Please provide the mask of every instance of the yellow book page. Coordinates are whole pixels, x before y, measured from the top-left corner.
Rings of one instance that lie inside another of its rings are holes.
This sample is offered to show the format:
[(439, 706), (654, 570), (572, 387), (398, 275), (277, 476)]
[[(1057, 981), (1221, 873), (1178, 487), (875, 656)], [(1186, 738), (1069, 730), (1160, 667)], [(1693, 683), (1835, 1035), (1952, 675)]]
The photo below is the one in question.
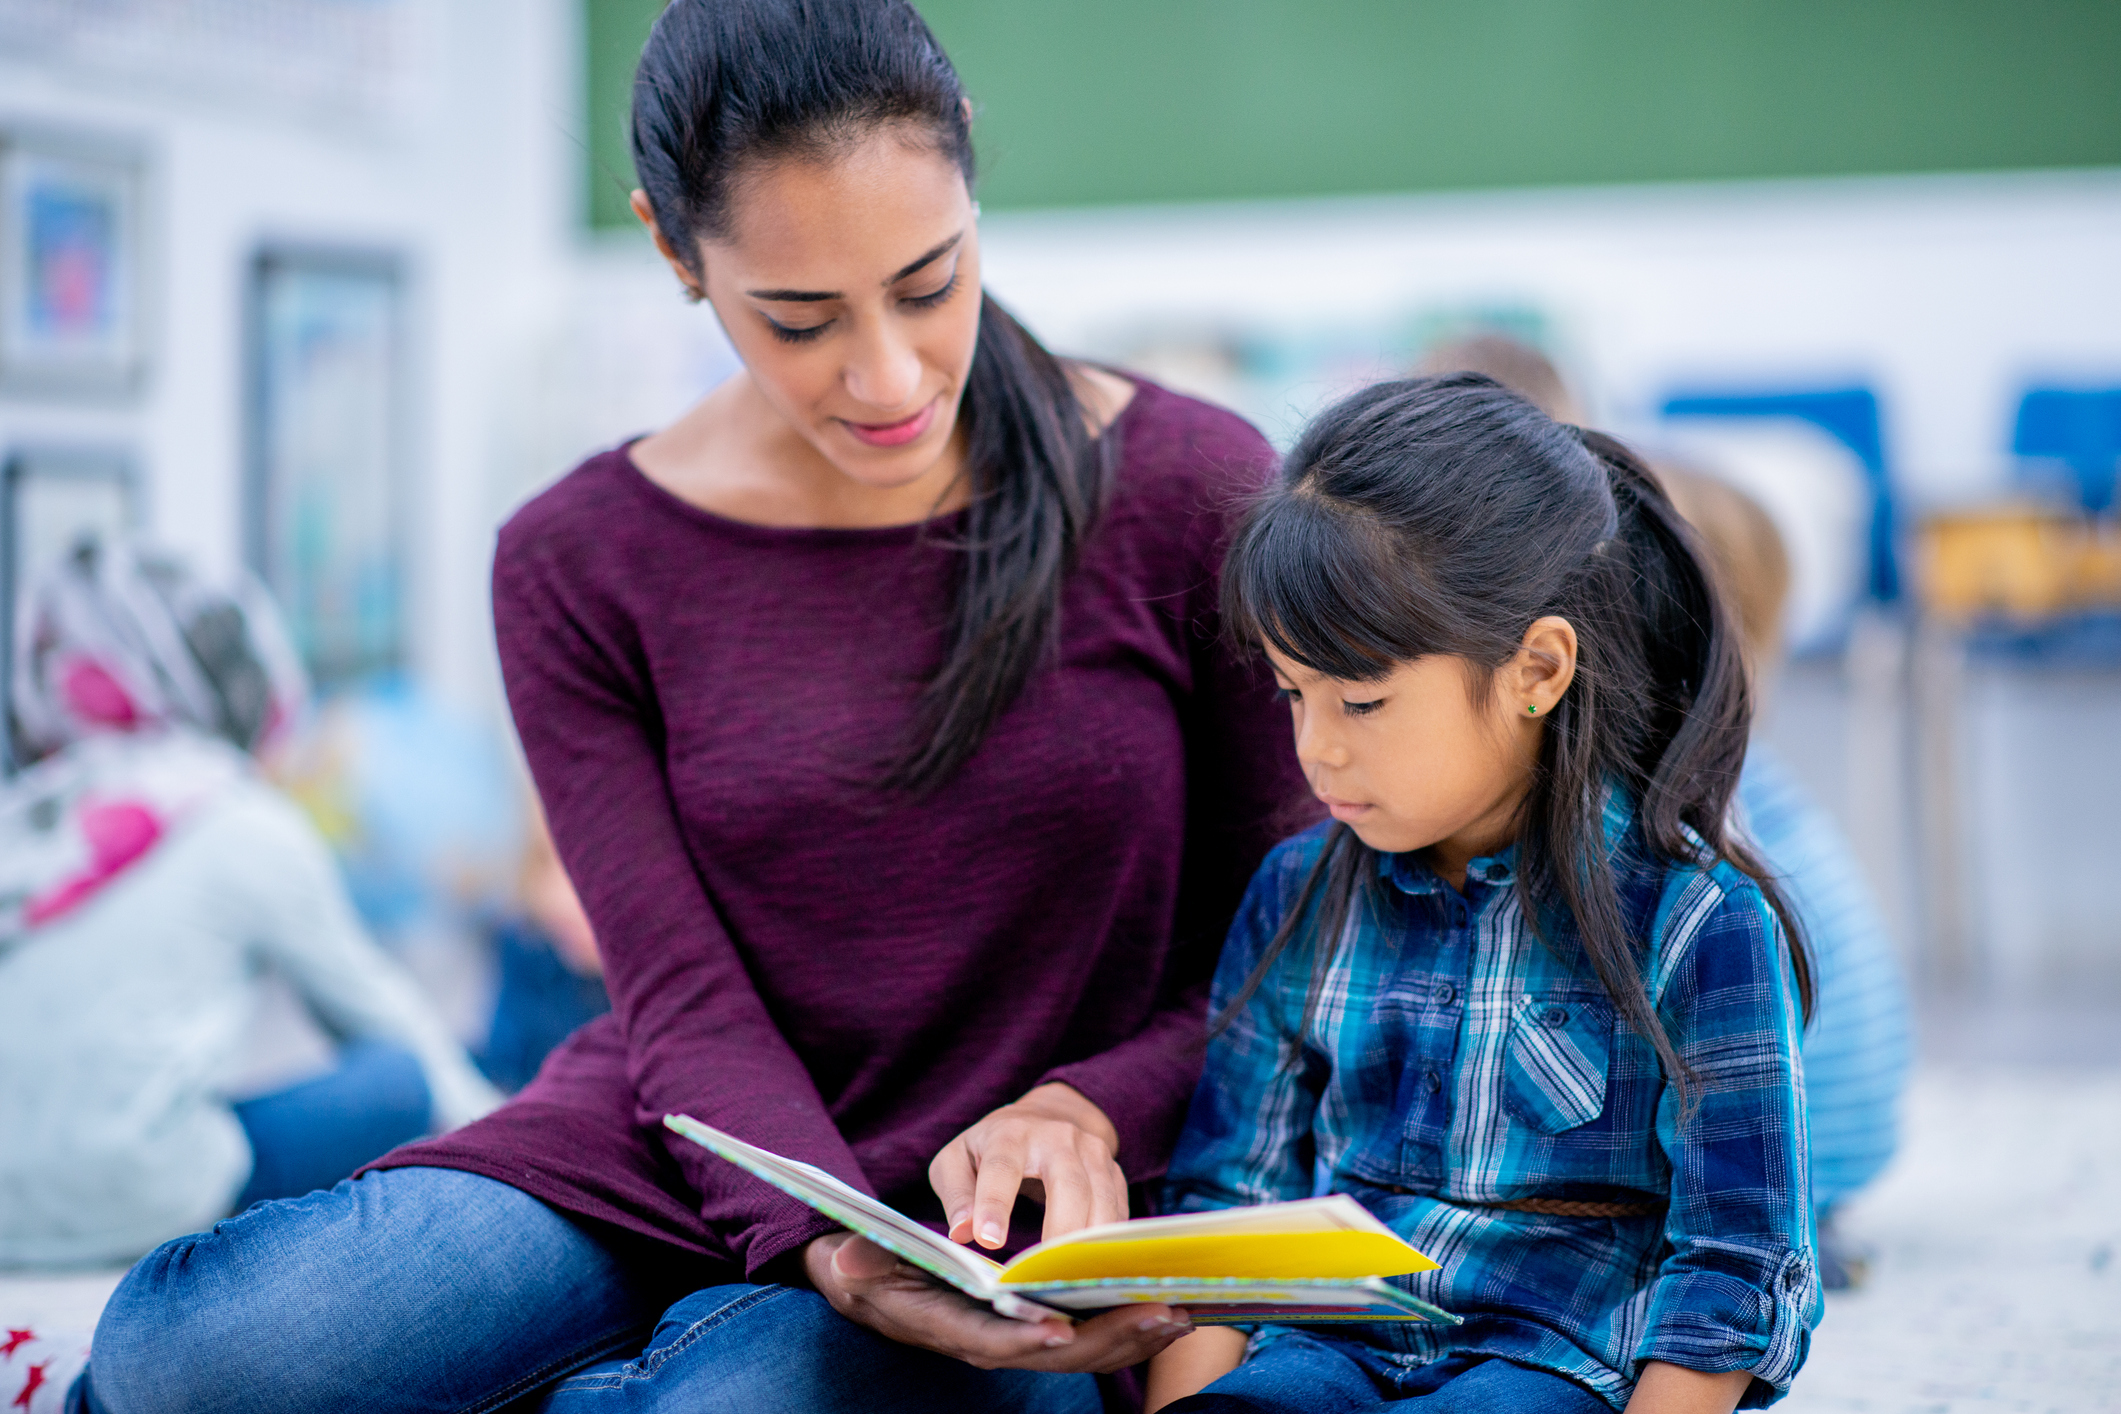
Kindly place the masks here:
[(1292, 1233), (1230, 1233), (1069, 1243), (1034, 1249), (1007, 1266), (1000, 1275), (1004, 1284), (1076, 1280), (1118, 1280), (1152, 1278), (1340, 1279), (1399, 1275), (1433, 1269), (1438, 1265), (1389, 1232), (1351, 1231), (1313, 1231)]

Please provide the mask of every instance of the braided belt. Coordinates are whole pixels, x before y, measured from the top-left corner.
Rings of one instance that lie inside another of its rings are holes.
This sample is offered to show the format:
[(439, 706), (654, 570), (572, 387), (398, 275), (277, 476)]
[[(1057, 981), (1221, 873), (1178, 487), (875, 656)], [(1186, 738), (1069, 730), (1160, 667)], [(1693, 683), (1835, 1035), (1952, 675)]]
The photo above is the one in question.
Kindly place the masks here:
[(1625, 1203), (1532, 1198), (1526, 1199), (1466, 1205), (1551, 1216), (1606, 1218), (1646, 1217), (1661, 1214), (1666, 1205), (1657, 1203)]
[[(1651, 1202), (1631, 1203), (1529, 1198), (1516, 1200), (1485, 1202), (1437, 1199), (1453, 1206), (1521, 1212), (1545, 1216), (1607, 1218), (1629, 1218), (1655, 1216), (1664, 1212), (1666, 1204)], [(1392, 1186), (1389, 1191), (1410, 1196), (1436, 1197), (1409, 1189)]]

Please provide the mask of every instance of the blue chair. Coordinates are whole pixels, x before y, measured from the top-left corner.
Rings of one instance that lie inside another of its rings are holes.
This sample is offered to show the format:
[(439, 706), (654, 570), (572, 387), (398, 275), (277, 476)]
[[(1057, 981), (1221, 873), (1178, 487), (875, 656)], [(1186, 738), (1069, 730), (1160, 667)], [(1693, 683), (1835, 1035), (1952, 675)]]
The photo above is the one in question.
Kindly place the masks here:
[(1895, 508), (1883, 445), (1878, 397), (1865, 386), (1810, 391), (1688, 392), (1668, 396), (1662, 407), (1664, 417), (1795, 418), (1813, 424), (1848, 447), (1862, 465), (1873, 500), (1867, 535), (1866, 593), (1879, 603), (1895, 603), (1902, 595)]
[(2017, 457), (2064, 463), (2074, 475), (2076, 496), (2086, 513), (2098, 516), (2115, 504), (2117, 467), (2121, 465), (2121, 388), (2083, 389), (2036, 388), (2025, 392), (2017, 412), (2011, 449)]

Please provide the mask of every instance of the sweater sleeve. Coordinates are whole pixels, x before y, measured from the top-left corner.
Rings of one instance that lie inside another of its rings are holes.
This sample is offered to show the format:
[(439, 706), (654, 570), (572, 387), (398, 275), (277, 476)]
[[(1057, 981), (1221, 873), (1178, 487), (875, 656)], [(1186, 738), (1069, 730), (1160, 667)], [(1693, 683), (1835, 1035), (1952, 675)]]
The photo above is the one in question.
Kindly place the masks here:
[(873, 1192), (805, 1068), (769, 1015), (716, 908), (681, 830), (664, 771), (660, 712), (629, 624), (535, 540), (525, 544), (504, 531), (494, 577), (494, 613), (508, 701), (558, 849), (596, 932), (636, 1101), (635, 1122), (653, 1133), (698, 1195), (701, 1218), (748, 1275), (838, 1227), (815, 1212), (690, 1143), (668, 1139), (659, 1128), (665, 1113), (682, 1112)]
[(377, 946), (360, 924), (328, 848), (305, 816), (290, 802), (265, 786), (247, 782), (218, 814), (218, 827), (229, 833), (215, 863), (230, 874), (221, 894), (229, 906), (243, 908), (248, 943), (283, 972), (322, 1023), (341, 1036), (392, 1040), (418, 1059), (430, 1092), (435, 1128), (447, 1130), (466, 1124), (498, 1107), (502, 1097), (479, 1073), (413, 979)]
[(1069, 1083), (1101, 1107), (1120, 1133), (1120, 1163), (1132, 1181), (1162, 1176), (1203, 1064), (1206, 1002), (1219, 954), (1249, 880), (1276, 841), (1309, 823), (1303, 777), (1294, 757), (1288, 716), (1262, 663), (1225, 643), (1219, 607), (1221, 566), (1236, 514), (1273, 465), (1273, 449), (1248, 426), (1220, 411), (1210, 433), (1187, 442), (1187, 455), (1213, 462), (1215, 476), (1192, 484), (1192, 501), (1173, 515), (1185, 529), (1182, 557), (1187, 579), (1175, 597), (1173, 629), (1183, 643), (1191, 686), (1180, 705), (1187, 769), (1187, 820), (1177, 912), (1159, 1008), (1140, 1033), (1098, 1055), (1055, 1069), (1044, 1078)]

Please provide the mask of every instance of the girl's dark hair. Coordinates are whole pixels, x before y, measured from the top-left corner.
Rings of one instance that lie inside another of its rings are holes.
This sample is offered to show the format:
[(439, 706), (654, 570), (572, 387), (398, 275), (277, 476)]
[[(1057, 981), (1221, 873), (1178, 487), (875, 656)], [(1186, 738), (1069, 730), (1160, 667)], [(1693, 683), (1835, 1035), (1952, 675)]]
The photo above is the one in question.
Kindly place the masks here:
[[(727, 235), (732, 197), (758, 165), (785, 158), (829, 158), (888, 126), (933, 147), (973, 182), (975, 171), (968, 105), (954, 68), (919, 16), (905, 0), (674, 0), (655, 24), (640, 61), (633, 90), (633, 151), (637, 172), (665, 241), (698, 274), (701, 240)], [(1107, 448), (1089, 429), (1066, 368), (983, 291), (977, 346), (960, 411), (973, 494), (958, 547), (964, 559), (940, 664), (921, 688), (912, 734), (882, 771), (882, 784), (916, 793), (942, 783), (970, 757), (1037, 668), (1055, 635), (1064, 577), (1102, 509), (1111, 477)]]
[[(1690, 530), (1643, 464), (1615, 439), (1557, 423), (1483, 375), (1458, 374), (1374, 385), (1332, 406), (1309, 426), (1287, 460), (1281, 481), (1248, 514), (1224, 568), (1223, 610), (1234, 633), (1335, 679), (1376, 682), (1409, 660), (1443, 653), (1472, 663), (1478, 700), (1538, 617), (1568, 619), (1579, 639), (1574, 682), (1552, 712), (1518, 827), (1520, 904), (1551, 947), (1564, 920), (1620, 1016), (1653, 1046), (1684, 1099), (1695, 1078), (1658, 1020), (1642, 979), (1643, 950), (1624, 920), (1602, 815), (1610, 784), (1632, 793), (1644, 846), (1659, 863), (1730, 863), (1757, 883), (1782, 922), (1805, 1015), (1812, 1011), (1813, 975), (1799, 920), (1768, 869), (1726, 822), (1747, 746), (1752, 707), (1739, 641)], [(1216, 1024), (1227, 1025), (1300, 932), (1313, 940), (1313, 1007), (1334, 945), (1356, 908), (1383, 906), (1377, 855), (1339, 823), (1258, 966)]]

